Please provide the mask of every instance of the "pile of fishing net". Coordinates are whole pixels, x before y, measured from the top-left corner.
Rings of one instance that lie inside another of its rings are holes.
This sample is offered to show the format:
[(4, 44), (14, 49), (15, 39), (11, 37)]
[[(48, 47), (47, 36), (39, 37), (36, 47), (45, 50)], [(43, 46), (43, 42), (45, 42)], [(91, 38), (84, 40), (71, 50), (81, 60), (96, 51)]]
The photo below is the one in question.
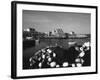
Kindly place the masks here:
[(30, 68), (34, 69), (37, 68), (52, 68), (67, 67), (77, 67), (86, 66), (90, 66), (90, 52), (91, 54), (90, 50), (91, 52), (90, 47), (90, 42), (86, 42), (82, 45), (74, 45), (68, 48), (69, 49), (64, 49), (60, 46), (48, 46), (45, 48), (38, 50), (29, 60), (30, 64)]

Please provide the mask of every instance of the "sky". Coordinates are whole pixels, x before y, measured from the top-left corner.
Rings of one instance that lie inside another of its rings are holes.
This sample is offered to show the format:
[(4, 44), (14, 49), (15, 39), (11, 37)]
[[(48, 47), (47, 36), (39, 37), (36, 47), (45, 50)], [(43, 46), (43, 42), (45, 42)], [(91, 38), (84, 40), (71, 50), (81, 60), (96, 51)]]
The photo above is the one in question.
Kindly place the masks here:
[(35, 28), (36, 30), (37, 31), (42, 32), (46, 32), (53, 31), (53, 30), (58, 28), (62, 28), (63, 31), (67, 33), (71, 32), (72, 31), (73, 31), (78, 34), (90, 34), (91, 14), (87, 13), (80, 13), (64, 12), (59, 12), (43, 11), (23, 10), (23, 29), (31, 28)]

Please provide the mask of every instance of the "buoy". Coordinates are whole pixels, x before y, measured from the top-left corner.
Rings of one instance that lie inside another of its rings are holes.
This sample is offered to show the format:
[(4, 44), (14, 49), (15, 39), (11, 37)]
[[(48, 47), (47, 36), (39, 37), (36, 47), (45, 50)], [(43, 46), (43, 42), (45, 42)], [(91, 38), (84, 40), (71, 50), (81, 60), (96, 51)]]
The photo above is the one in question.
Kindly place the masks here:
[(48, 60), (50, 63), (52, 59), (49, 57)]
[(49, 49), (46, 50), (50, 53), (53, 52)]
[(51, 62), (50, 65), (51, 67), (55, 67), (56, 66), (56, 62)]
[(42, 67), (42, 63), (40, 62), (38, 66), (39, 66), (40, 69)]
[(75, 64), (78, 66), (76, 67), (81, 67), (83, 65), (80, 63)]
[(80, 59), (78, 58), (74, 60), (76, 61), (74, 62), (80, 62)]
[(56, 67), (60, 67), (60, 65), (56, 65)]
[(53, 53), (53, 57), (56, 57), (56, 55), (57, 54)]
[(63, 65), (63, 67), (67, 67), (68, 66), (68, 62), (64, 62)]
[(72, 64), (72, 67), (75, 67), (75, 64)]
[(85, 54), (83, 51), (79, 54), (79, 57), (83, 57)]

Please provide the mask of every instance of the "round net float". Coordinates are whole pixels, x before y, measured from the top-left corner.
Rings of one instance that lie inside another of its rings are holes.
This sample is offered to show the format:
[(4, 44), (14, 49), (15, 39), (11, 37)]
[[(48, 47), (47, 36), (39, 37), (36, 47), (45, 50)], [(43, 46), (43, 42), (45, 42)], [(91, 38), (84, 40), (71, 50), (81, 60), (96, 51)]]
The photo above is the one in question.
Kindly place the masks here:
[(75, 67), (75, 64), (72, 64), (72, 67)]
[(56, 55), (57, 54), (53, 53), (53, 57), (56, 57)]
[(78, 67), (82, 67), (82, 64), (81, 63), (77, 63), (76, 66)]
[(78, 51), (79, 51), (79, 47), (75, 47), (75, 50)]
[(80, 62), (80, 59), (78, 58), (74, 60), (76, 61), (74, 62)]
[(53, 52), (49, 49), (46, 50), (50, 53)]
[(50, 62), (53, 60), (49, 57), (48, 60)]
[(80, 51), (83, 51), (83, 47), (80, 47)]
[(38, 60), (39, 62), (41, 59), (41, 57), (39, 57)]
[(32, 56), (30, 59), (29, 57), (29, 62), (33, 61), (32, 60)]
[(83, 51), (79, 54), (79, 57), (83, 57), (85, 54)]
[(43, 67), (42, 66), (42, 63), (41, 62), (38, 64), (39, 68)]
[(68, 66), (68, 62), (64, 62), (63, 65), (63, 67), (67, 67)]
[(56, 67), (60, 67), (60, 65), (56, 65)]
[(41, 50), (44, 54), (46, 52), (45, 49), (41, 49)]
[(45, 57), (44, 53), (42, 56), (43, 60)]
[(85, 42), (83, 45), (87, 47), (91, 46), (90, 45), (90, 42)]
[(81, 59), (81, 63), (84, 63), (84, 61), (85, 60)]
[(34, 64), (30, 63), (30, 67), (31, 66)]
[(51, 62), (50, 65), (50, 67), (55, 67), (56, 66), (56, 62)]

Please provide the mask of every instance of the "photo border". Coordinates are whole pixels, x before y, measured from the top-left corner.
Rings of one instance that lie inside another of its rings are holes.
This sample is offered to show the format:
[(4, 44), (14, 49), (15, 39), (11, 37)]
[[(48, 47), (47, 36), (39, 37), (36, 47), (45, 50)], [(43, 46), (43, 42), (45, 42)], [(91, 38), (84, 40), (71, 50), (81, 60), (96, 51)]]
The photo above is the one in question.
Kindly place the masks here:
[[(98, 26), (97, 28), (98, 24), (98, 7), (96, 6), (80, 5), (76, 5), (68, 4), (64, 4), (50, 3), (45, 3), (35, 2), (31, 2), (17, 1), (12, 1), (11, 4), (11, 78), (17, 79), (22, 78), (29, 78), (44, 77), (59, 76), (75, 75), (92, 74), (97, 74), (98, 70), (98, 60), (97, 55), (98, 57), (97, 50), (97, 43), (98, 45), (97, 37), (98, 31), (97, 33)], [(30, 76), (24, 76), (18, 77), (17, 74), (17, 4), (27, 4), (42, 5), (57, 6), (69, 7), (73, 7), (86, 8), (92, 8), (96, 9), (96, 18), (95, 16), (96, 20), (95, 18), (96, 22), (96, 26), (95, 24), (96, 28), (96, 71), (94, 72), (89, 72), (81, 73), (77, 73), (63, 74), (58, 74), (48, 75), (44, 75)]]

